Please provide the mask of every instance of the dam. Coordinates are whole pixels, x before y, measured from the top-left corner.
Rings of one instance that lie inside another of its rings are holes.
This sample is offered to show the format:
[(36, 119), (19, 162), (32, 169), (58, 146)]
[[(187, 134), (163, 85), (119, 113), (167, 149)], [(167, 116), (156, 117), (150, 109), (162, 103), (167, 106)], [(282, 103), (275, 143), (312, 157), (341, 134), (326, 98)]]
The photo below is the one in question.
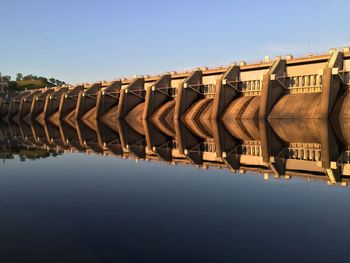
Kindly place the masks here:
[(349, 100), (350, 48), (332, 49), (326, 54), (296, 58), (290, 55), (284, 57), (268, 58), (258, 63), (250, 64), (243, 62), (233, 64), (229, 66), (211, 69), (205, 68), (197, 68), (192, 71), (179, 73), (171, 72), (156, 76), (137, 76), (131, 79), (121, 79), (110, 82), (103, 82), (73, 86), (69, 85), (22, 92), (4, 102), (1, 106), (1, 118), (8, 121), (24, 119), (28, 122), (49, 120), (54, 123), (61, 121), (72, 123), (78, 120), (88, 122), (92, 120), (100, 119), (105, 121), (117, 119), (151, 119), (155, 121), (193, 120), (218, 119), (307, 119), (311, 118), (322, 119), (340, 119), (350, 117)]
[(198, 167), (220, 167), (235, 171), (252, 171), (276, 177), (296, 175), (316, 175), (331, 184), (346, 184), (350, 174), (350, 137), (348, 131), (350, 112), (350, 77), (350, 48), (330, 49), (327, 54), (295, 58), (290, 55), (262, 61), (254, 64), (236, 63), (226, 67), (212, 69), (199, 68), (183, 73), (171, 72), (156, 76), (137, 76), (131, 79), (120, 79), (110, 82), (105, 81), (89, 84), (69, 85), (21, 92), (1, 104), (1, 117), (2, 137), (24, 145), (36, 148), (63, 151), (93, 152), (99, 154), (146, 160), (155, 160), (175, 164), (191, 164)]

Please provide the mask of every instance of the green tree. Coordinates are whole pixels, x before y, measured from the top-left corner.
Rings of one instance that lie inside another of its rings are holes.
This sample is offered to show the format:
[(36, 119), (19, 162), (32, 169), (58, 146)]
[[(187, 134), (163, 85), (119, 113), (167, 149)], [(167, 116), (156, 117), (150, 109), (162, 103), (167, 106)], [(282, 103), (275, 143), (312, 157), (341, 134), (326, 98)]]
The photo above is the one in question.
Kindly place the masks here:
[(17, 73), (16, 80), (19, 81), (23, 79), (23, 74), (21, 73)]
[(6, 82), (10, 82), (11, 80), (11, 76), (3, 76), (2, 79)]
[(32, 80), (33, 79), (33, 75), (29, 74), (31, 75), (28, 75), (24, 77), (23, 76), (23, 80)]
[(43, 77), (39, 77), (38, 79), (44, 83), (48, 83), (48, 82), (47, 78)]

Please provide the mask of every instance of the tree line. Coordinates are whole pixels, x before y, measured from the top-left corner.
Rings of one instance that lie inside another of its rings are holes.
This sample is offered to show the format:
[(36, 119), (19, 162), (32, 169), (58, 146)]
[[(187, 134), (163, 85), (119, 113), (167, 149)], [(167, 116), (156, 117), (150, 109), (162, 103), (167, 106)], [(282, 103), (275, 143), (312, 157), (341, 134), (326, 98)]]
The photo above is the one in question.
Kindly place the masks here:
[(31, 89), (42, 88), (46, 86), (50, 87), (55, 86), (60, 86), (64, 84), (65, 84), (65, 82), (54, 78), (48, 78), (31, 74), (27, 75), (23, 75), (22, 73), (17, 73), (16, 76), (15, 80), (12, 80), (12, 77), (7, 75), (6, 76), (2, 76), (0, 72), (0, 82), (1, 82), (5, 83), (8, 89), (16, 90)]

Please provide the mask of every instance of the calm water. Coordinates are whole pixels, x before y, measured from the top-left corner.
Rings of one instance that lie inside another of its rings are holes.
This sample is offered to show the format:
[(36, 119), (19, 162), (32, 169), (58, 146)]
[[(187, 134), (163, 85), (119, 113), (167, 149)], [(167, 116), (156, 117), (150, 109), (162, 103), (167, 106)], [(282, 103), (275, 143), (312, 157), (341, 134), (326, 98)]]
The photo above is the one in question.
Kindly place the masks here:
[[(350, 254), (345, 247), (350, 237), (350, 190), (343, 175), (341, 181), (330, 186), (328, 182), (332, 180), (320, 172), (305, 172), (292, 176), (282, 175), (276, 179), (270, 172), (267, 179), (263, 166), (251, 173), (247, 164), (244, 174), (224, 169), (203, 169), (203, 165), (168, 165), (172, 162), (149, 161), (126, 159), (116, 155), (103, 156), (99, 153), (86, 154), (88, 146), (83, 152), (69, 153), (75, 147), (65, 148), (52, 142), (45, 145), (42, 141), (49, 140), (46, 135), (29, 146), (29, 136), (14, 134), (16, 127), (9, 132), (7, 125), (2, 131), (2, 150), (4, 161), (0, 169), (0, 262), (330, 262), (347, 262)], [(98, 139), (89, 137), (91, 144)], [(240, 152), (241, 156), (248, 153)]]

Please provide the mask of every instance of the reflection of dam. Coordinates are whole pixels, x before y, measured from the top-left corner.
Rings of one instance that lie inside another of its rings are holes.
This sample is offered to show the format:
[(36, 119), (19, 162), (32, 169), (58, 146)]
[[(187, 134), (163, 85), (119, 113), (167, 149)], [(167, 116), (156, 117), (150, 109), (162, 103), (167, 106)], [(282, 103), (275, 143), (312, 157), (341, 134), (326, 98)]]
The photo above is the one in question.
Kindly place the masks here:
[(332, 116), (344, 118), (350, 117), (349, 103), (350, 97), (348, 93), (349, 85), (350, 59), (350, 51), (348, 47), (341, 50), (332, 50), (327, 54), (302, 58), (277, 57), (272, 61), (267, 60), (256, 64), (248, 64), (242, 63), (225, 68), (208, 69), (204, 68), (182, 73), (173, 72), (158, 76), (145, 76), (132, 79), (124, 79), (112, 82), (106, 82), (84, 85), (59, 87), (19, 93), (1, 106), (1, 117), (6, 120), (14, 120), (24, 119), (29, 123), (34, 120), (41, 122), (48, 120), (55, 122), (63, 120), (71, 123), (77, 120), (89, 121), (99, 119), (109, 120), (134, 118), (163, 120), (224, 119), (246, 119), (307, 118), (328, 118)]
[(2, 122), (0, 131), (1, 155), (4, 159), (10, 156), (13, 149), (20, 146), (29, 149), (44, 149), (49, 152), (83, 152), (137, 159), (161, 161), (171, 164), (190, 164), (198, 167), (226, 169), (243, 172), (248, 171), (254, 171), (263, 174), (266, 178), (270, 175), (276, 178), (285, 177), (300, 176), (325, 180), (331, 184), (338, 184), (346, 185), (350, 177), (350, 132), (349, 134), (350, 121), (344, 120), (333, 127), (325, 120), (306, 120), (297, 122), (289, 120), (272, 120), (268, 122), (248, 119), (225, 122), (207, 119), (166, 122), (152, 121), (146, 121), (139, 119), (116, 120), (112, 122), (94, 121), (86, 122), (78, 120), (73, 122), (59, 121), (55, 122), (49, 121), (31, 123), (11, 121), (7, 123)]

